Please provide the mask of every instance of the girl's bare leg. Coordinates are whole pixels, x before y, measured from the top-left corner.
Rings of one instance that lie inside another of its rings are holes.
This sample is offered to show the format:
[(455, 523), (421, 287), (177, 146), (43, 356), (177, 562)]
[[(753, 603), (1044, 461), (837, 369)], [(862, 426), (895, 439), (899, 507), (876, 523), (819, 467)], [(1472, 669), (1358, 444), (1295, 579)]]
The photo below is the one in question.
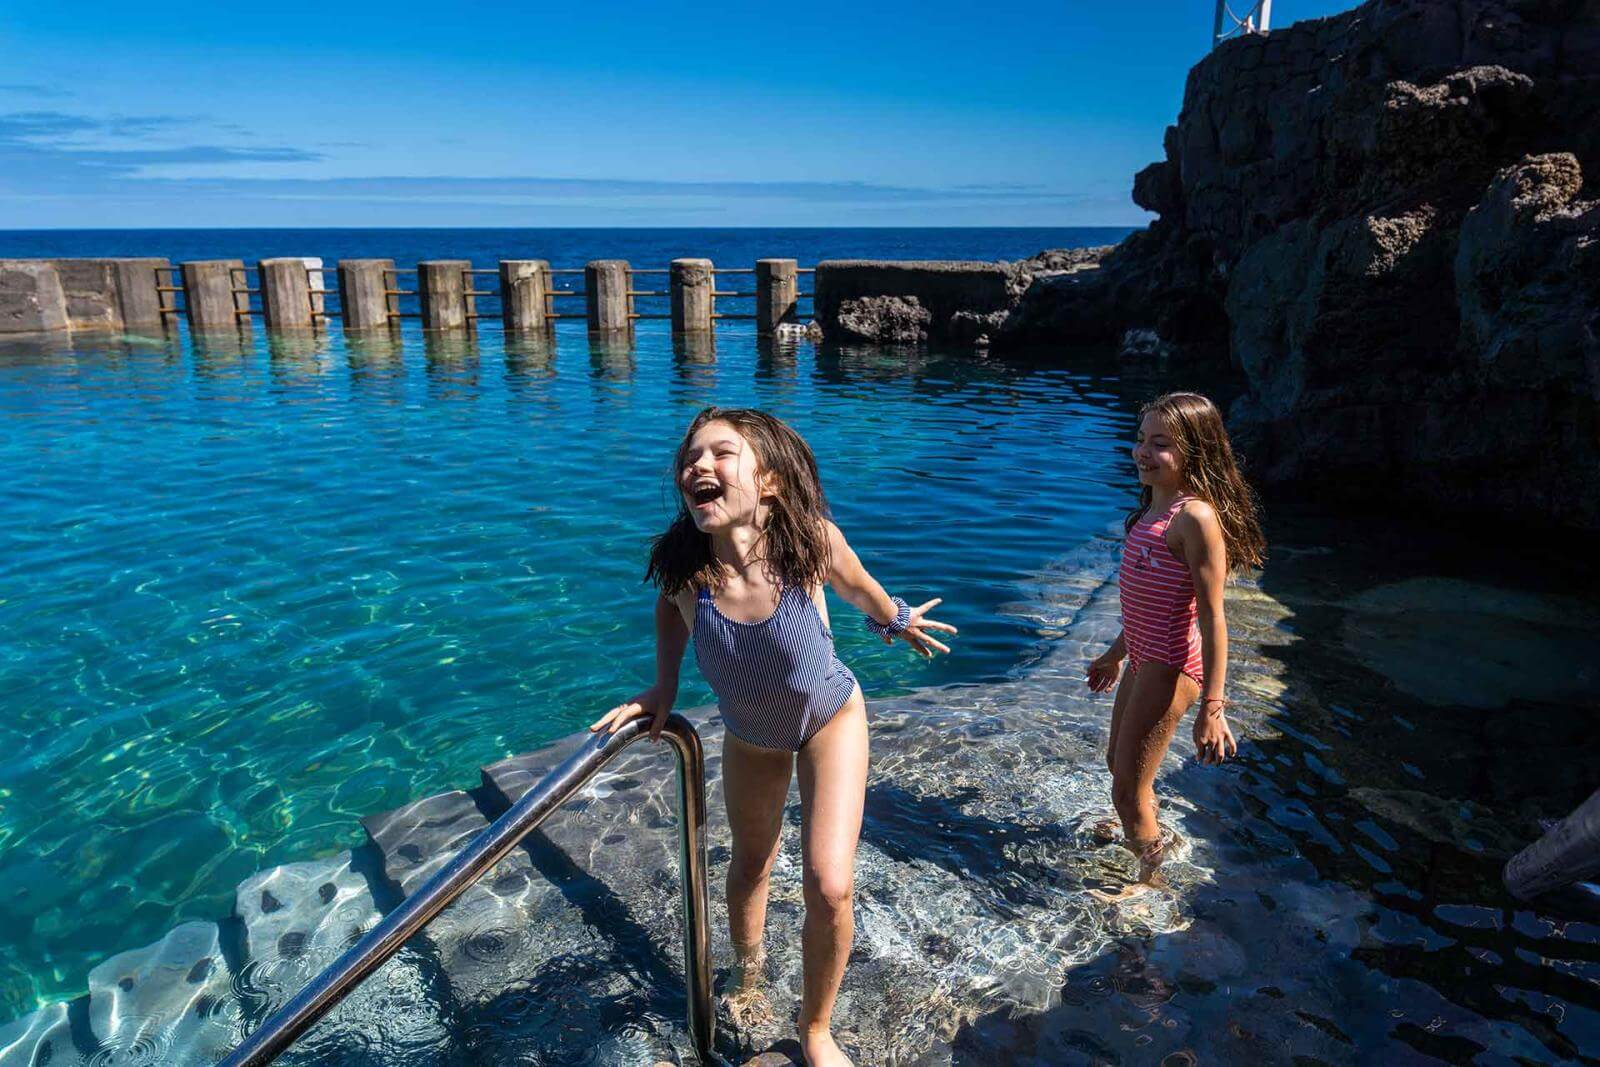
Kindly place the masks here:
[[(1115, 774), (1117, 743), (1127, 704), (1133, 689), (1133, 670), (1127, 666), (1119, 681), (1115, 692), (1106, 750), (1106, 763), (1109, 771)], [(1096, 824), (1089, 829), (1094, 840), (1104, 844), (1115, 840), (1118, 828), (1118, 819), (1097, 819)]]
[(1161, 841), (1153, 783), (1173, 735), (1186, 710), (1199, 696), (1199, 684), (1173, 666), (1154, 662), (1143, 663), (1136, 674), (1122, 683), (1130, 692), (1117, 730), (1112, 758), (1112, 799), (1122, 822), (1126, 843), (1141, 859), (1140, 881), (1150, 881), (1161, 861)]
[(1131, 668), (1126, 668), (1118, 683), (1114, 698), (1106, 755), (1108, 769), (1115, 774), (1116, 768), (1116, 755), (1118, 739), (1125, 716), (1125, 710), (1133, 689), (1133, 681), (1135, 673)]
[(811, 738), (799, 754), (798, 768), (802, 813), (805, 916), (803, 936), (804, 958), (804, 987), (798, 1032), (807, 1064), (813, 1067), (847, 1067), (851, 1063), (830, 1035), (831, 1015), (853, 940), (854, 861), (861, 828), (868, 764), (868, 735), (864, 702), (859, 689), (828, 725)]
[(770, 873), (778, 852), (783, 812), (794, 764), (793, 753), (750, 746), (730, 734), (725, 734), (723, 757), (723, 785), (732, 838), (732, 851), (726, 883), (730, 930), (735, 956), (726, 1002), (735, 1024), (752, 1025), (771, 1020), (771, 1009), (761, 989), (765, 956), (763, 939)]

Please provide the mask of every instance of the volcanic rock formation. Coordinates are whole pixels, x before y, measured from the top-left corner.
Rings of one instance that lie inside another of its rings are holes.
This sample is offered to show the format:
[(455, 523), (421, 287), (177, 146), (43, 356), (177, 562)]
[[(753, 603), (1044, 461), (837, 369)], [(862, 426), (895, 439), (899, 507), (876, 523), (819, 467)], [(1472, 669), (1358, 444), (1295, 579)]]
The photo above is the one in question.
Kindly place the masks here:
[(1600, 529), (1600, 76), (1600, 3), (1527, 0), (1373, 0), (1344, 14), (1225, 42), (1191, 70), (1178, 123), (1165, 136), (1165, 158), (1135, 176), (1133, 199), (1160, 218), (1114, 248), (1045, 255), (1014, 268), (1028, 283), (994, 339), (997, 345), (1122, 342), (1131, 330), (1142, 348), (1230, 361), (1246, 391), (1229, 413), (1259, 481), (1266, 486), (1313, 485), (1319, 496)]

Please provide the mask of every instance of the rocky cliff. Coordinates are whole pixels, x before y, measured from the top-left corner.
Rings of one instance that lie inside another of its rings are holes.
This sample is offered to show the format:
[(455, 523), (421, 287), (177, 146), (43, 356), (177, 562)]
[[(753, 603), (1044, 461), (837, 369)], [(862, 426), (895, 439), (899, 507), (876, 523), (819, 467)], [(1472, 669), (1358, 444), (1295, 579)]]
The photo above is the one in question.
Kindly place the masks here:
[(1055, 274), (1044, 258), (996, 337), (999, 344), (1120, 341), (1130, 333), (1168, 349), (1232, 362), (1247, 390), (1229, 416), (1263, 486), (1304, 486), (1317, 496), (1600, 528), (1600, 3), (1526, 0), (1374, 0), (1343, 14), (1225, 43), (1192, 68), (1179, 119), (1165, 136), (1165, 157), (1135, 177), (1134, 200), (1160, 218), (1085, 268)]

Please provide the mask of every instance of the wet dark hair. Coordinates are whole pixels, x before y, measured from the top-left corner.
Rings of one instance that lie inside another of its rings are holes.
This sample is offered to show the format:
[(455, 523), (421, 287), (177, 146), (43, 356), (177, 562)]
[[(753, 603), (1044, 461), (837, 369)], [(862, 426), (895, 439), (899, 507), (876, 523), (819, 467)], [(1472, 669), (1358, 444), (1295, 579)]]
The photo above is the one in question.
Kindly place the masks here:
[(654, 583), (663, 595), (673, 597), (688, 589), (719, 589), (724, 579), (724, 566), (713, 556), (710, 535), (696, 528), (678, 483), (693, 436), (709, 423), (727, 422), (748, 442), (754, 453), (757, 472), (773, 482), (767, 518), (759, 543), (767, 572), (775, 581), (809, 591), (827, 578), (830, 560), (827, 521), (830, 516), (813, 452), (799, 434), (775, 416), (755, 409), (708, 407), (699, 412), (687, 429), (674, 455), (673, 484), (678, 500), (678, 511), (668, 529), (653, 540), (645, 581)]
[[(1140, 409), (1140, 420), (1152, 412), (1161, 415), (1180, 458), (1180, 473), (1189, 491), (1208, 503), (1215, 511), (1221, 524), (1229, 572), (1260, 566), (1265, 557), (1266, 544), (1260, 526), (1256, 501), (1237, 464), (1221, 413), (1210, 399), (1198, 393), (1178, 392), (1160, 396)], [(1124, 530), (1129, 530), (1151, 507), (1152, 488), (1143, 486), (1138, 505), (1126, 518)]]

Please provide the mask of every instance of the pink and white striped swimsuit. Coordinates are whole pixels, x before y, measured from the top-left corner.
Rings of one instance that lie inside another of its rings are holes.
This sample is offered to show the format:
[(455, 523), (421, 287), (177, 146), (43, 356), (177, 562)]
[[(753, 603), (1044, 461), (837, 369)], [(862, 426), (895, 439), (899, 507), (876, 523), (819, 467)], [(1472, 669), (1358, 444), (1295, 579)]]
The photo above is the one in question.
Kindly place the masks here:
[(1203, 668), (1194, 583), (1189, 567), (1172, 553), (1165, 538), (1171, 519), (1193, 496), (1179, 496), (1164, 513), (1152, 519), (1141, 519), (1130, 528), (1125, 537), (1119, 580), (1124, 636), (1131, 674), (1144, 662), (1153, 661), (1171, 665), (1203, 685)]

